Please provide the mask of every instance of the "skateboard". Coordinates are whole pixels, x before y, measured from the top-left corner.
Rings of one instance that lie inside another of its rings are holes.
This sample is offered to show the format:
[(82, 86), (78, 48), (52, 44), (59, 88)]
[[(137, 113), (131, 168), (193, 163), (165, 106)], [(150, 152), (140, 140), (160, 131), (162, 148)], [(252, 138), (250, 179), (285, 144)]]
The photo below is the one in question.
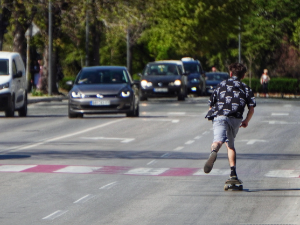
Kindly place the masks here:
[(243, 183), (242, 181), (238, 179), (239, 180), (229, 180), (229, 179), (225, 182), (224, 189), (226, 191), (230, 189), (235, 190), (243, 190), (243, 186), (242, 183)]

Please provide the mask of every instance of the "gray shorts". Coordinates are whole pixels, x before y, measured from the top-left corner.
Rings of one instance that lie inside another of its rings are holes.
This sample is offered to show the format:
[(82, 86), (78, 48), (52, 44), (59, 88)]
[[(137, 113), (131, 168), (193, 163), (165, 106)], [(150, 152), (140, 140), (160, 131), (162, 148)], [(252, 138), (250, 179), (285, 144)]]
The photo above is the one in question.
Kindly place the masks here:
[(242, 121), (242, 119), (238, 119), (233, 117), (219, 116), (218, 116), (214, 118), (213, 122), (213, 126), (214, 138), (213, 142), (227, 142), (227, 143), (230, 148), (234, 148), (234, 138), (235, 138), (237, 134)]

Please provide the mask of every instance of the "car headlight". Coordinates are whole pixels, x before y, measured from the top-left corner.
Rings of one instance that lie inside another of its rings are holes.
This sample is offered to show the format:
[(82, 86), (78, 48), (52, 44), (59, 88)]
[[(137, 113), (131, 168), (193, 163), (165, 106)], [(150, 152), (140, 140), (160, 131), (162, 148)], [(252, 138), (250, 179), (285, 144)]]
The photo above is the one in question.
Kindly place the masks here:
[(0, 86), (0, 90), (7, 88), (9, 88), (9, 82), (8, 82), (4, 84), (1, 84)]
[(146, 89), (144, 88), (148, 87), (152, 87), (152, 82), (148, 82), (147, 80), (142, 80), (141, 83), (142, 88)]
[(199, 79), (195, 78), (193, 79), (191, 79), (190, 82), (193, 83), (199, 83), (201, 81)]
[(130, 95), (130, 91), (122, 91), (121, 94), (122, 97), (129, 97)]
[(175, 80), (174, 83), (175, 86), (180, 86), (181, 84), (181, 80)]
[(71, 94), (72, 98), (85, 98), (85, 95), (79, 92), (74, 92), (74, 90)]

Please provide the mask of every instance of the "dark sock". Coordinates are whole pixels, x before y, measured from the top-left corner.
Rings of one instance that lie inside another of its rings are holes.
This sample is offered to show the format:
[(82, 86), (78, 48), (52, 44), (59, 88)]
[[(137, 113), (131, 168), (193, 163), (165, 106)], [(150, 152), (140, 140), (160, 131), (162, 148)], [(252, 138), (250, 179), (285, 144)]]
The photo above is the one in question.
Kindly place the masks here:
[(233, 176), (237, 176), (235, 166), (229, 168), (231, 168), (231, 171), (230, 176), (232, 177)]

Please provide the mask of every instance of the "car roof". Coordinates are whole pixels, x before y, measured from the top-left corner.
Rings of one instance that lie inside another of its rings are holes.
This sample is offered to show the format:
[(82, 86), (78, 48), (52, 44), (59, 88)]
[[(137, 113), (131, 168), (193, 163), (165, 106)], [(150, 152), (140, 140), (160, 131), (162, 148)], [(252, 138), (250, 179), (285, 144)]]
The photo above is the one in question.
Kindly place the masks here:
[(82, 70), (92, 70), (97, 69), (95, 70), (100, 69), (123, 69), (127, 70), (128, 69), (124, 66), (89, 66), (87, 67), (83, 67)]
[(3, 59), (7, 59), (11, 58), (15, 56), (20, 56), (20, 54), (16, 52), (10, 52), (0, 51), (0, 58)]
[(159, 60), (161, 61), (156, 61), (152, 63), (171, 63), (179, 65), (183, 65), (182, 61), (178, 60)]
[(229, 73), (227, 72), (207, 72), (206, 75), (220, 74), (229, 75)]

